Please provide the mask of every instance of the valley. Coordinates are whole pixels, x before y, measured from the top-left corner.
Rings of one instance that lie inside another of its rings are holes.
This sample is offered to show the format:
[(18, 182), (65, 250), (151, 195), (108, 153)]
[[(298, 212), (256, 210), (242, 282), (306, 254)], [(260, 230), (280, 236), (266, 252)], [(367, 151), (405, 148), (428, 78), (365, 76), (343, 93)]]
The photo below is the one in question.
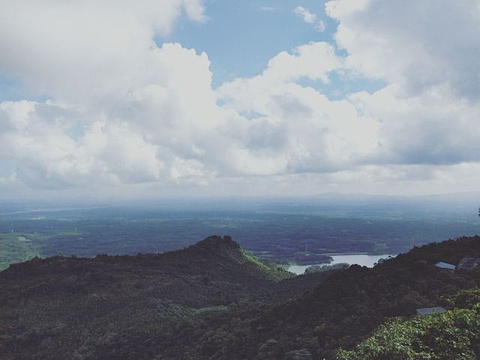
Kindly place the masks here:
[(440, 199), (409, 199), (341, 196), (315, 199), (308, 198), (275, 200), (269, 199), (167, 201), (120, 204), (92, 204), (88, 205), (53, 203), (5, 203), (0, 206), (0, 271), (10, 264), (36, 257), (46, 257), (54, 255), (92, 257), (98, 254), (121, 255), (134, 255), (140, 253), (159, 253), (181, 249), (213, 234), (231, 236), (244, 248), (265, 261), (286, 265), (290, 264), (305, 265), (330, 263), (330, 256), (338, 253), (375, 255), (396, 254), (408, 251), (414, 246), (465, 235), (474, 235), (480, 232), (480, 219), (476, 213), (476, 204), (472, 200), (451, 202)]

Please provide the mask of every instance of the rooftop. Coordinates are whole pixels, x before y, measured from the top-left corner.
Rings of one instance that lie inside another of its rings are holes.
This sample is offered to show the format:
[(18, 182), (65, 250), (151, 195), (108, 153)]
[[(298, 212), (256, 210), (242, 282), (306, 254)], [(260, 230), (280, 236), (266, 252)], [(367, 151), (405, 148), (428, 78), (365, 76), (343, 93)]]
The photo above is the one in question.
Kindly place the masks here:
[(443, 313), (447, 311), (445, 308), (441, 307), (432, 307), (430, 308), (421, 308), (416, 310), (418, 315), (429, 315)]
[(455, 270), (456, 268), (456, 266), (455, 265), (443, 262), (439, 262), (434, 265), (439, 268), (451, 270)]

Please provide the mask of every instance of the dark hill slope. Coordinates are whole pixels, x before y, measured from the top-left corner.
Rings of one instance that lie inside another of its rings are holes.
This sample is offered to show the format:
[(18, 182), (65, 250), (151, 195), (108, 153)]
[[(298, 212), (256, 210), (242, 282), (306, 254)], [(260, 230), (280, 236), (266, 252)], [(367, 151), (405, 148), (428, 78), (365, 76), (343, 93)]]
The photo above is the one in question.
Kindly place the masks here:
[(333, 359), (338, 348), (350, 349), (366, 337), (389, 316), (412, 316), (416, 307), (442, 304), (442, 296), (480, 285), (480, 272), (450, 272), (433, 267), (437, 261), (457, 263), (464, 256), (480, 257), (480, 237), (464, 238), (414, 249), (373, 269), (352, 266), (348, 270), (294, 277), (274, 266), (262, 263), (244, 251), (229, 238), (211, 237), (187, 249), (159, 255), (141, 255), (133, 257), (117, 257), (99, 256), (94, 259), (62, 258), (39, 259), (13, 266), (0, 274), (0, 359), (203, 359)]
[[(225, 311), (225, 306), (251, 298), (262, 297), (278, 280), (294, 276), (276, 266), (262, 263), (244, 251), (229, 237), (210, 237), (186, 249), (163, 254), (130, 256), (98, 256), (92, 259), (56, 257), (45, 259), (35, 259), (25, 263), (14, 265), (0, 273), (0, 359), (54, 359), (79, 357), (92, 358), (98, 339), (103, 343), (115, 342), (120, 335), (126, 335), (130, 342), (132, 336), (150, 337), (155, 335), (159, 340), (182, 321), (189, 321), (196, 316), (208, 312)], [(142, 344), (146, 354), (144, 358), (149, 358), (148, 345)]]
[(198, 307), (229, 304), (262, 291), (265, 286), (269, 286), (275, 281), (293, 276), (281, 268), (255, 260), (245, 252), (229, 237), (210, 237), (186, 249), (162, 254), (152, 254), (132, 256), (108, 256), (100, 255), (95, 258), (55, 257), (44, 259), (36, 259), (20, 264), (13, 265), (8, 269), (0, 273), (0, 284), (3, 290), (0, 296), (0, 303), (37, 301), (43, 297), (50, 297), (54, 294), (60, 297), (65, 297), (97, 293), (99, 298), (144, 297), (153, 297), (176, 302), (187, 306)]
[[(209, 333), (202, 335), (197, 341), (198, 329), (189, 327), (179, 331), (175, 347), (166, 350), (165, 359), (178, 357), (192, 359), (199, 353), (205, 358), (214, 359), (282, 359), (291, 351), (305, 349), (311, 354), (313, 359), (333, 359), (339, 347), (349, 349), (367, 336), (388, 317), (399, 316), (412, 316), (417, 308), (442, 304), (441, 296), (451, 295), (462, 289), (473, 288), (480, 285), (480, 269), (472, 272), (455, 272), (438, 269), (433, 265), (439, 261), (447, 261), (456, 264), (465, 256), (480, 257), (480, 237), (472, 237), (432, 244), (411, 251), (372, 269), (356, 266), (332, 275), (314, 289), (303, 296), (291, 301), (263, 309), (240, 310), (236, 313), (221, 314), (200, 326), (212, 329)], [(192, 345), (186, 346), (181, 339), (186, 339)], [(287, 280), (276, 285), (282, 286)]]

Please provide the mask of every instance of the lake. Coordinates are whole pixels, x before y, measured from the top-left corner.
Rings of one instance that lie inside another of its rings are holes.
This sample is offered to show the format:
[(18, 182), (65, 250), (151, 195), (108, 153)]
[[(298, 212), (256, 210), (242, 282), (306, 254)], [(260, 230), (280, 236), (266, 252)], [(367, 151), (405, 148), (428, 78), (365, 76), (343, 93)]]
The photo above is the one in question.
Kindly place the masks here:
[[(385, 259), (393, 255), (388, 254), (380, 255), (352, 254), (344, 254), (342, 255), (331, 255), (333, 261), (328, 264), (318, 264), (319, 265), (333, 265), (341, 263), (346, 263), (350, 265), (356, 264), (361, 266), (372, 267), (381, 259)], [(290, 265), (287, 270), (294, 273), (298, 275), (304, 274), (305, 269), (309, 267), (317, 264), (310, 264), (312, 265)]]

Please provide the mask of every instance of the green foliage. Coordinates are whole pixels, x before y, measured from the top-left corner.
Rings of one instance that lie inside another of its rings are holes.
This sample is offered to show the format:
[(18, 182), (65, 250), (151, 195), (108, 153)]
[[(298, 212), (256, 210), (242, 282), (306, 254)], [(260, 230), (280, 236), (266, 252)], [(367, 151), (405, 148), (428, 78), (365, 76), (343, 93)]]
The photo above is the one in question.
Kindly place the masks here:
[(479, 345), (480, 319), (477, 312), (470, 310), (456, 310), (433, 316), (420, 317), (413, 320), (398, 319), (383, 326), (375, 332), (374, 336), (363, 342), (353, 352), (339, 351), (338, 360), (381, 360), (394, 359), (411, 360), (430, 359), (447, 360), (454, 359), (473, 360), (477, 359)]
[(453, 359), (460, 360), (474, 360), (480, 358), (480, 324), (479, 301), (480, 288), (463, 291), (454, 297), (453, 303), (469, 306), (471, 309), (454, 309), (441, 314), (425, 316), (417, 316), (411, 320), (400, 318), (390, 320), (376, 330), (373, 336), (362, 342), (352, 351), (339, 350), (336, 360), (449, 360)]
[(344, 269), (349, 267), (349, 264), (345, 263), (338, 263), (340, 264), (328, 265), (316, 265), (308, 267), (305, 271), (305, 274), (307, 274), (319, 272), (323, 272), (327, 271)]
[[(472, 353), (478, 355), (478, 301), (480, 278), (478, 271), (458, 272), (442, 271), (432, 264), (441, 260), (455, 263), (464, 256), (480, 257), (480, 237), (465, 238), (415, 249), (371, 269), (358, 266), (292, 277), (279, 281), (271, 281), (289, 273), (264, 263), (241, 249), (231, 238), (214, 236), (183, 250), (168, 253), (131, 256), (98, 256), (94, 258), (58, 257), (38, 259), (14, 265), (0, 273), (0, 352), (2, 360), (25, 359), (169, 359), (216, 360), (269, 359), (335, 359), (338, 348), (344, 348), (338, 356), (355, 356), (355, 346), (365, 340), (372, 350), (379, 351), (389, 346), (403, 356), (426, 356), (417, 359), (472, 359)], [(432, 317), (390, 320), (382, 327), (378, 328), (387, 318), (414, 315), (415, 308), (439, 305), (439, 297), (452, 311)], [(401, 341), (393, 338), (388, 326), (399, 334)], [(376, 328), (379, 335), (372, 340), (366, 340)], [(428, 358), (429, 350), (437, 348), (439, 352)], [(397, 360), (390, 352), (384, 360)]]
[(257, 266), (263, 274), (269, 278), (275, 281), (279, 281), (288, 278), (293, 276), (280, 266), (273, 264), (264, 262), (259, 259), (249, 252), (241, 248), (242, 255), (251, 263)]
[(17, 263), (29, 260), (35, 257), (40, 256), (39, 247), (35, 237), (35, 235), (31, 235), (16, 233), (4, 233), (0, 235), (0, 271), (4, 270), (11, 264)]
[(476, 287), (471, 289), (465, 289), (461, 291), (454, 295), (446, 295), (442, 296), (440, 300), (446, 307), (455, 308), (480, 309), (480, 288)]

